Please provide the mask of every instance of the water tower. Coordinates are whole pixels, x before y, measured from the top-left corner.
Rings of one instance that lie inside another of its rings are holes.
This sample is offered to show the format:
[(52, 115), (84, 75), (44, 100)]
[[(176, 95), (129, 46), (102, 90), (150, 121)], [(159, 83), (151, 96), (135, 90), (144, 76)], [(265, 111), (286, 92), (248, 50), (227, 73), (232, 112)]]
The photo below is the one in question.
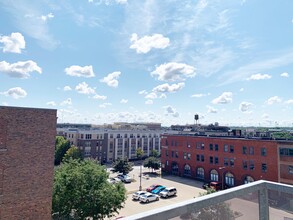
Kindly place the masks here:
[(194, 115), (194, 119), (196, 122), (196, 126), (197, 124), (197, 122), (199, 118), (199, 115), (197, 114)]

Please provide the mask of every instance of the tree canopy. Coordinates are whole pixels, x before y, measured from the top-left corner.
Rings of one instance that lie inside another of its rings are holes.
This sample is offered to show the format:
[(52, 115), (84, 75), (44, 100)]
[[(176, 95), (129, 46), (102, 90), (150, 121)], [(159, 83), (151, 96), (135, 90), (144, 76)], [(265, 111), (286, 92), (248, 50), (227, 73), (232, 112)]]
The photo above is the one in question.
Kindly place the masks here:
[(83, 158), (83, 156), (80, 150), (75, 146), (71, 146), (67, 151), (63, 158), (63, 161), (66, 161), (70, 159), (75, 159), (82, 160)]
[(126, 199), (126, 189), (122, 183), (112, 184), (107, 181), (108, 175), (105, 167), (98, 164), (94, 161), (88, 160), (81, 161), (69, 159), (63, 163), (55, 170), (54, 178), (53, 195), (52, 207), (53, 219), (85, 219), (89, 217), (94, 220), (99, 219), (109, 218), (115, 215), (123, 206)]
[(142, 149), (141, 148), (137, 148), (136, 153), (137, 158), (140, 159), (143, 157), (144, 153)]
[(67, 140), (62, 136), (58, 136), (56, 137), (55, 146), (55, 156), (54, 163), (55, 165), (59, 165), (62, 162), (63, 158), (67, 151), (70, 147), (70, 142)]
[(151, 168), (149, 169), (155, 170), (160, 169), (161, 165), (161, 163), (159, 159), (154, 157), (148, 157), (150, 158), (146, 158), (144, 161), (144, 167)]
[(117, 160), (113, 162), (112, 166), (112, 170), (110, 171), (115, 172), (126, 174), (127, 174), (131, 171), (133, 170), (133, 163), (129, 162), (127, 158), (123, 159), (119, 158)]

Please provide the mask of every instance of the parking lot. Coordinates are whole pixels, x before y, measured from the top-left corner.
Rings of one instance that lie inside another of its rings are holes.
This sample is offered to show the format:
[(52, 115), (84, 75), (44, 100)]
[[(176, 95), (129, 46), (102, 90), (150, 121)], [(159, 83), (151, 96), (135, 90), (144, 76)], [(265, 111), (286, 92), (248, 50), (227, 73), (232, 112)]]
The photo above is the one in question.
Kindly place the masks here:
[[(203, 183), (192, 179), (184, 178), (171, 175), (167, 175), (161, 176), (160, 174), (156, 175), (151, 174), (149, 169), (142, 167), (142, 173), (143, 173), (141, 182), (142, 190), (144, 190), (153, 184), (159, 184), (168, 187), (176, 187), (177, 191), (177, 195), (175, 196), (164, 199), (165, 198), (160, 198), (160, 200), (148, 203), (141, 203), (137, 201), (132, 200), (132, 194), (139, 190), (140, 182), (140, 176), (139, 178), (140, 170), (140, 166), (134, 166), (134, 170), (129, 173), (129, 176), (134, 179), (134, 182), (125, 184), (127, 191), (127, 195), (128, 197), (126, 201), (125, 206), (119, 213), (116, 217), (121, 216), (128, 216), (169, 205), (170, 205), (200, 196), (198, 195), (206, 191), (201, 188)], [(111, 174), (112, 177), (117, 176), (117, 174)]]

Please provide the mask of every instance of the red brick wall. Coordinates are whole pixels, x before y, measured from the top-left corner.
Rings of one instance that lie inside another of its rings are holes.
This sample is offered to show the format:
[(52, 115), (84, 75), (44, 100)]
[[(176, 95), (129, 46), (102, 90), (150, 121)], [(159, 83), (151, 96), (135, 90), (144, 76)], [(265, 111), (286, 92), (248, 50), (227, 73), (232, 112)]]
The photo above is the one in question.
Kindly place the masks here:
[[(54, 150), (56, 131), (56, 110), (8, 107), (4, 107), (0, 106), (0, 126), (6, 123), (6, 129), (1, 129), (0, 136), (0, 140), (6, 140), (5, 148), (8, 150), (0, 150), (0, 169), (2, 168), (3, 177), (2, 178), (2, 195), (0, 195), (0, 219), (47, 219), (51, 219), (51, 212), (54, 160)], [(2, 136), (6, 133), (6, 137)]]
[[(206, 181), (210, 181), (210, 171), (215, 168), (219, 174), (219, 181), (221, 181), (222, 174), (229, 172), (234, 175), (235, 185), (239, 185), (243, 184), (245, 176), (251, 176), (255, 181), (261, 179), (278, 182), (278, 157), (277, 142), (273, 141), (249, 139), (214, 137), (203, 137), (172, 135), (164, 135), (161, 140), (162, 152), (162, 163), (166, 164), (167, 159), (169, 164), (164, 171), (171, 172), (172, 161), (178, 162), (179, 172), (182, 176), (185, 164), (189, 164), (191, 168), (191, 177), (195, 178), (197, 168), (201, 167), (205, 169), (204, 180)], [(220, 170), (219, 167), (224, 167), (224, 158), (234, 158), (234, 166), (225, 166), (225, 169)], [(234, 146), (234, 153), (224, 152), (224, 147), (225, 143), (229, 146), (228, 151), (231, 144)], [(211, 156), (219, 158), (219, 164), (210, 164), (209, 157)], [(202, 162), (196, 161), (196, 154), (204, 155), (206, 161)], [(217, 151), (208, 149), (210, 144), (218, 144), (219, 150)], [(195, 148), (198, 141), (204, 143), (204, 148), (203, 150)], [(263, 147), (267, 148), (267, 156), (261, 156), (261, 148)], [(189, 160), (183, 158), (184, 152), (191, 153), (191, 159)], [(248, 170), (243, 169), (243, 160), (248, 160)], [(249, 170), (249, 161), (254, 160), (254, 170)], [(172, 158), (172, 150), (177, 151), (179, 155), (178, 158)], [(249, 155), (249, 147), (254, 146), (254, 155)], [(267, 172), (262, 172), (262, 163), (267, 164)], [(247, 153), (245, 156), (242, 152), (242, 147), (247, 145)], [(177, 142), (177, 146), (172, 146), (172, 140), (174, 144)], [(166, 152), (167, 148), (169, 156), (166, 156)], [(166, 146), (166, 140), (168, 140), (168, 146)], [(186, 147), (189, 143), (190, 148)]]

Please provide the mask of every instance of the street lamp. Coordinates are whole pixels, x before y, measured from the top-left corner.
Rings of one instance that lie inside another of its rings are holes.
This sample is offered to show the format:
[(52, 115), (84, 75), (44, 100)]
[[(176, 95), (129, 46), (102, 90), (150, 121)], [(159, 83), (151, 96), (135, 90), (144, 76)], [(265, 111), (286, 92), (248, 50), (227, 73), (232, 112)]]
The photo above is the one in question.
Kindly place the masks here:
[(139, 191), (142, 191), (142, 161), (140, 164), (140, 182)]
[[(222, 173), (222, 191), (224, 188), (224, 170)], [(226, 168), (224, 165), (223, 167), (219, 167), (219, 170), (225, 169)]]

